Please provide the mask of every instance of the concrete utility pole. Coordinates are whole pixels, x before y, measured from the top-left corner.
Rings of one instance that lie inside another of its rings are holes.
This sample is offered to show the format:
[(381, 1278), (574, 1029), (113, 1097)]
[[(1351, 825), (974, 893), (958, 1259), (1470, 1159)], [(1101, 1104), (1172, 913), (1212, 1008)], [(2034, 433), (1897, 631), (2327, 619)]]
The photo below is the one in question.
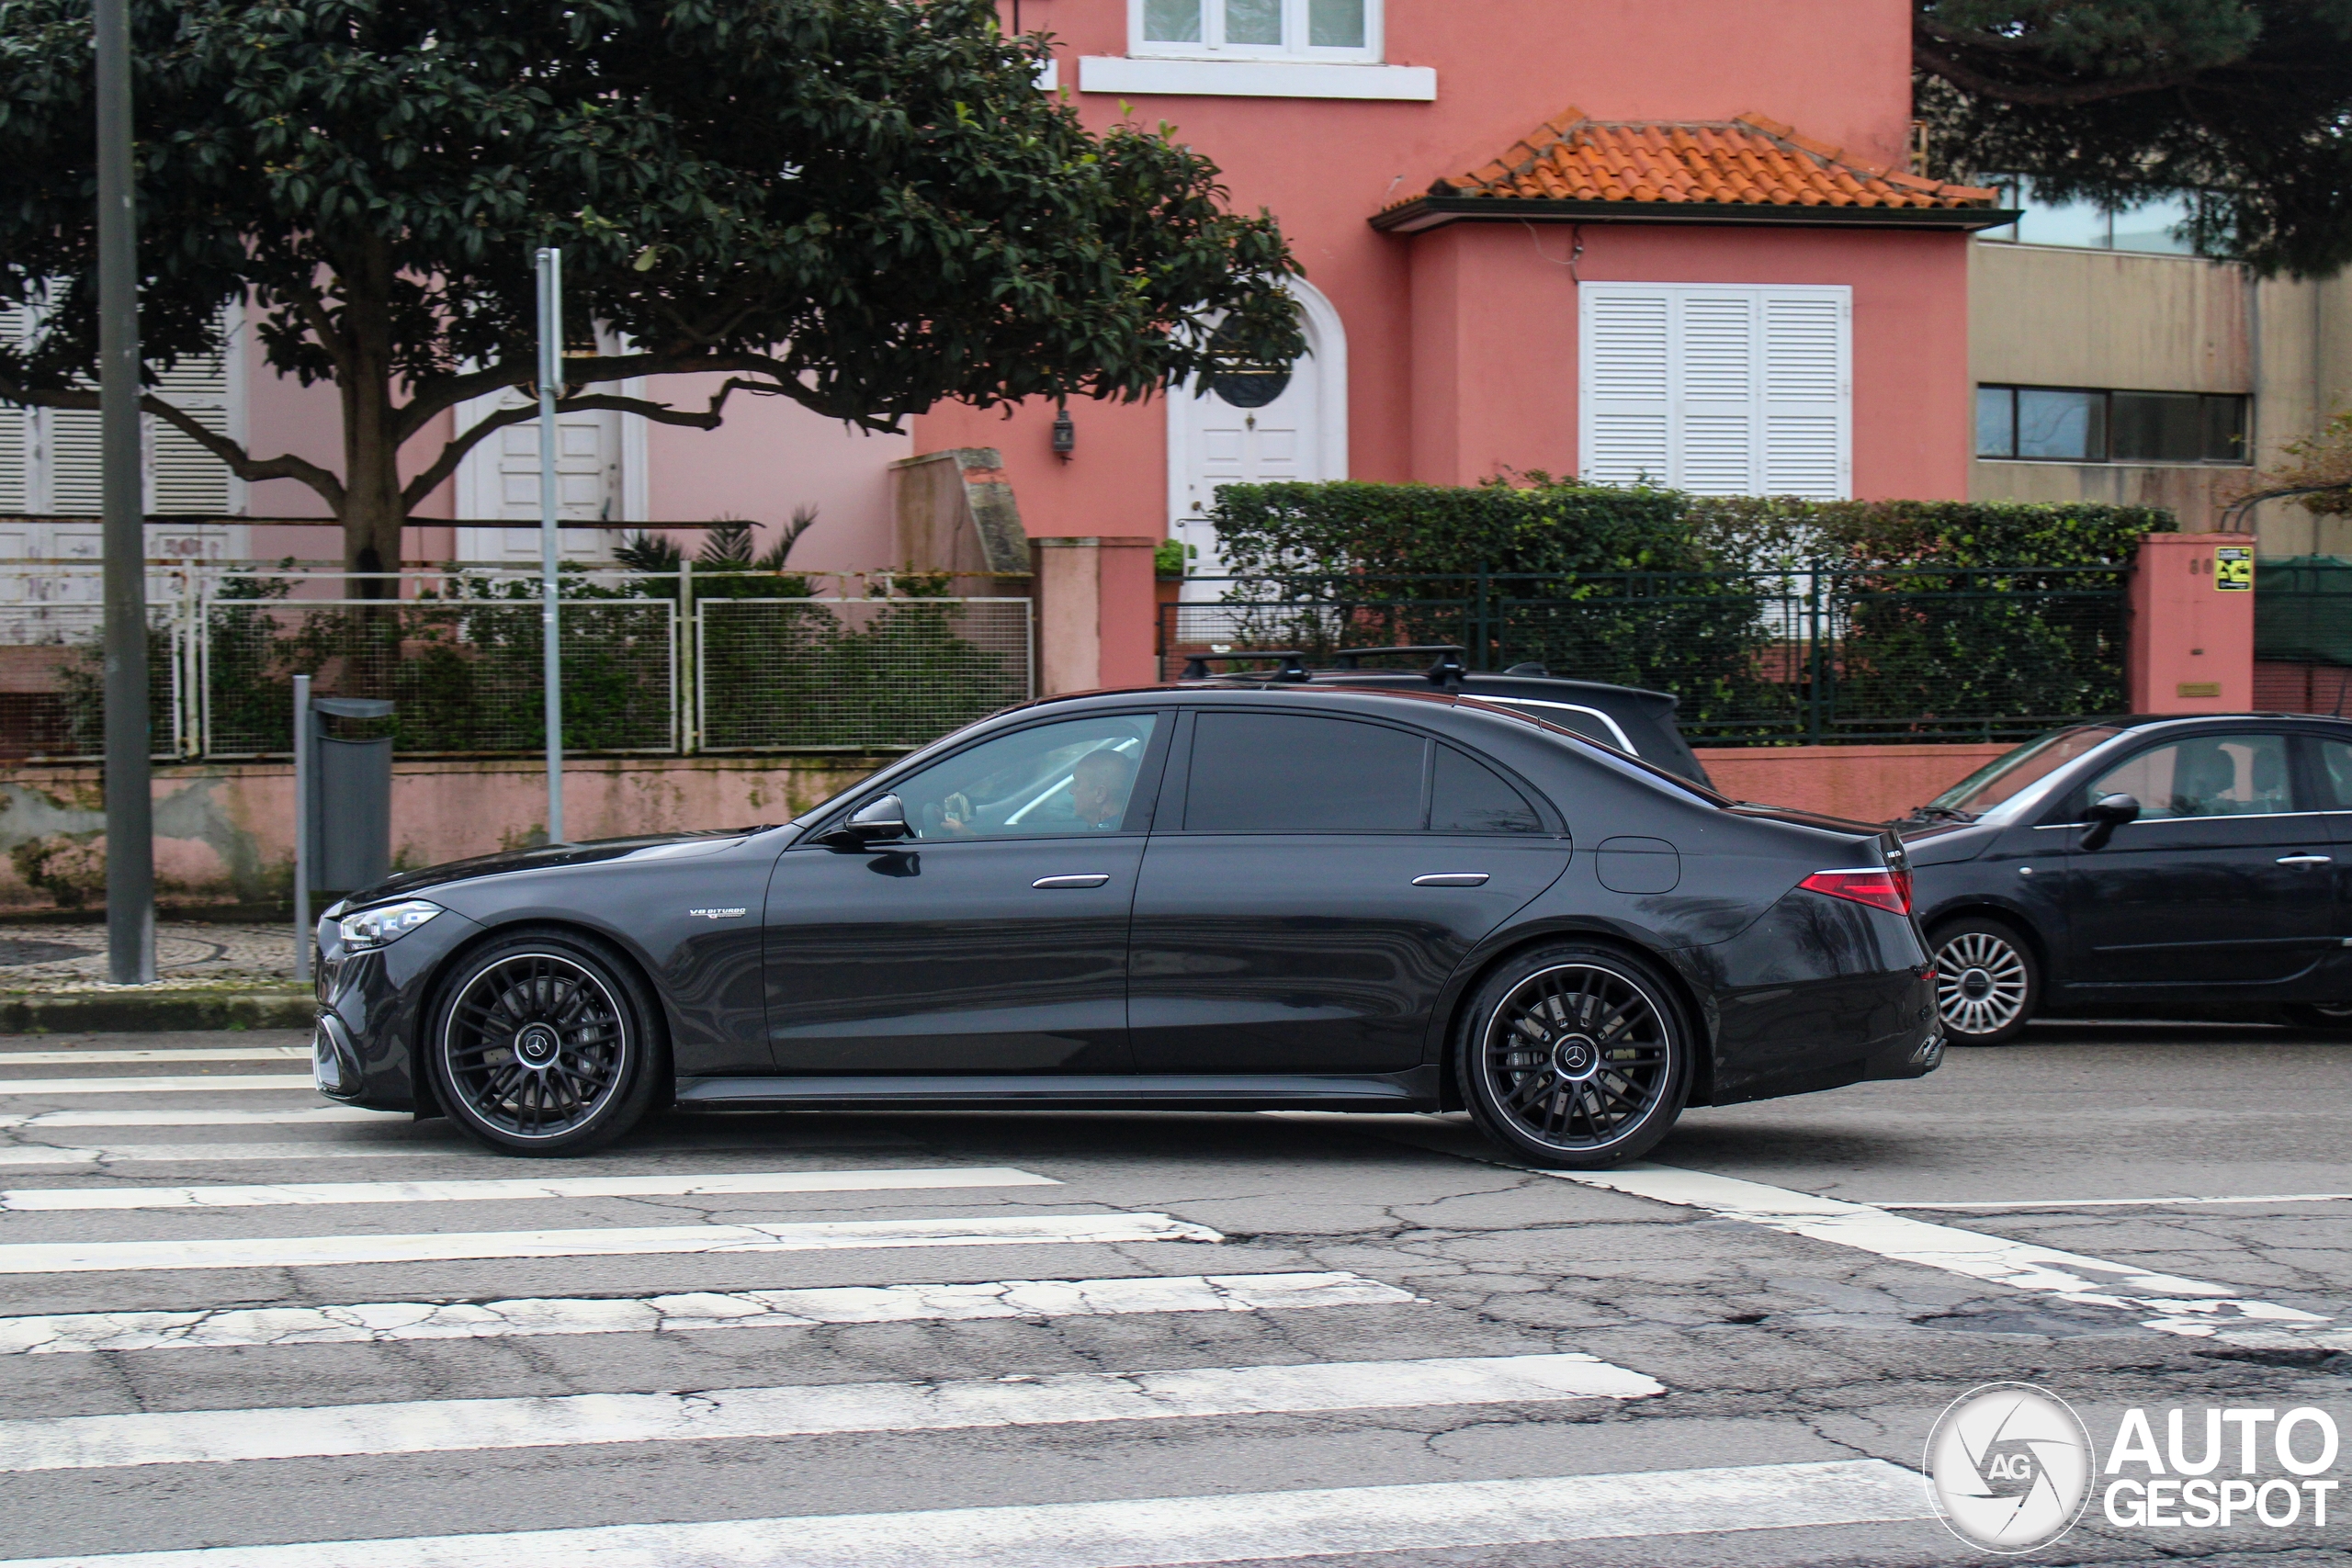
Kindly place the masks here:
[(110, 980), (119, 984), (150, 984), (155, 977), (153, 838), (144, 552), (138, 274), (134, 197), (132, 91), (128, 0), (96, 0), (98, 170), (98, 248), (104, 613), (105, 794), (107, 819), (107, 908)]
[(542, 532), (544, 680), (548, 801), (547, 837), (550, 844), (564, 842), (560, 668), (560, 494), (558, 486), (556, 407), (563, 375), (560, 248), (542, 247), (536, 254), (539, 342), (538, 385), (539, 509)]

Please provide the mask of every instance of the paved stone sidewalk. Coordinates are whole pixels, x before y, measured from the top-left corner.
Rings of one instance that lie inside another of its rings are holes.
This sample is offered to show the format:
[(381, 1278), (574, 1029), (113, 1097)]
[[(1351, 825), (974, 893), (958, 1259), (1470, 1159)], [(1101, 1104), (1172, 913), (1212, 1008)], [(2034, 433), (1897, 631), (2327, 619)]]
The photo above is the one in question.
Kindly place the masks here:
[[(157, 927), (158, 979), (164, 982), (285, 986), (293, 980), (293, 943), (290, 925), (164, 922)], [(12, 927), (0, 933), (0, 992), (67, 992), (107, 987), (106, 931), (102, 924)]]

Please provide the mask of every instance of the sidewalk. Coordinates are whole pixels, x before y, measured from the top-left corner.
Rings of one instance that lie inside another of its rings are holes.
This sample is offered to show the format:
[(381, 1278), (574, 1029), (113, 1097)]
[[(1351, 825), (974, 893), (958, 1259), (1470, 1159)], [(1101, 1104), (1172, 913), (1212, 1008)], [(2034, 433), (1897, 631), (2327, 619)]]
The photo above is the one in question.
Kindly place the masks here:
[(102, 924), (0, 928), (0, 1032), (273, 1028), (307, 1028), (315, 1013), (308, 990), (293, 980), (293, 942), (290, 925), (165, 922), (157, 926), (157, 983), (129, 987), (108, 984), (106, 933)]

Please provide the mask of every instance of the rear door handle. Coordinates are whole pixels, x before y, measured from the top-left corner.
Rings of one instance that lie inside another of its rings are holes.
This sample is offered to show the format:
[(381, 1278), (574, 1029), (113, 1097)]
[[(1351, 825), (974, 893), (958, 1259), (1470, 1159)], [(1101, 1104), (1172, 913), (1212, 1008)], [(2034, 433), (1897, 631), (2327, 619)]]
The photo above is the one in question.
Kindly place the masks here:
[(1084, 874), (1046, 876), (1036, 880), (1032, 885), (1035, 889), (1074, 889), (1101, 887), (1110, 881), (1110, 874)]
[(1482, 886), (1489, 880), (1489, 874), (1476, 873), (1434, 874), (1417, 876), (1411, 880), (1414, 886), (1454, 887), (1473, 887)]
[(2330, 855), (2312, 853), (2300, 853), (2278, 858), (2276, 863), (2283, 865), (2311, 865), (2332, 864), (2333, 861)]

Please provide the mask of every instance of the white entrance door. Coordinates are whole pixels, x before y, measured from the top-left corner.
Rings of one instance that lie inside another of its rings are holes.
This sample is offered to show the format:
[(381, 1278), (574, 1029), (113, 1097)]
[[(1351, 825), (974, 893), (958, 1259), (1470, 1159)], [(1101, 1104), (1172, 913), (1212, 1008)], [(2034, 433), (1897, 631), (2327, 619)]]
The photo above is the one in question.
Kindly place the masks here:
[[(1335, 310), (1303, 279), (1287, 284), (1298, 299), (1309, 352), (1292, 366), (1286, 379), (1252, 374), (1216, 378), (1204, 393), (1196, 385), (1170, 393), (1170, 536), (1197, 551), (1187, 560), (1191, 579), (1220, 579), (1227, 567), (1209, 515), (1218, 489), (1227, 484), (1339, 479), (1347, 477), (1345, 336)], [(1182, 595), (1188, 601), (1219, 599), (1227, 592), (1223, 581), (1188, 581)]]
[[(458, 485), (458, 512), (461, 520), (511, 519), (533, 525), (526, 527), (462, 527), (458, 530), (458, 558), (470, 562), (536, 564), (542, 557), (537, 526), (539, 463), (538, 422), (535, 420), (503, 427), (476, 446), (461, 463)], [(622, 518), (623, 465), (622, 414), (597, 411), (559, 414), (557, 422), (557, 471), (560, 514), (567, 520), (606, 521)], [(613, 536), (610, 530), (560, 529), (562, 558), (586, 561), (608, 558)], [(459, 407), (459, 428), (469, 427), (496, 410), (524, 406), (531, 400), (522, 389), (510, 388), (492, 397), (471, 400)]]

